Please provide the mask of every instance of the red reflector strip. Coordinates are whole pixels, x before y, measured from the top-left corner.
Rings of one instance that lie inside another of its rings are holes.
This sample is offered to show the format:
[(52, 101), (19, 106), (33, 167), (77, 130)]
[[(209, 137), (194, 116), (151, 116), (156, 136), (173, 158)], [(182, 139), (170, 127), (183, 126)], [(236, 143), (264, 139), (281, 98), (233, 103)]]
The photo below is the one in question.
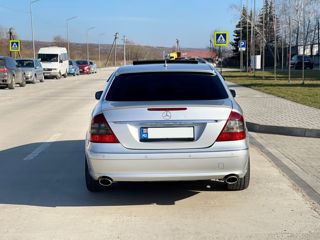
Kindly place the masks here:
[(149, 108), (146, 110), (151, 111), (183, 111), (188, 109), (186, 108)]
[(222, 132), (216, 141), (230, 141), (241, 140), (246, 138), (246, 132), (244, 131), (240, 132)]
[(119, 143), (119, 142), (115, 135), (103, 135), (95, 134), (91, 134), (91, 142), (102, 143)]

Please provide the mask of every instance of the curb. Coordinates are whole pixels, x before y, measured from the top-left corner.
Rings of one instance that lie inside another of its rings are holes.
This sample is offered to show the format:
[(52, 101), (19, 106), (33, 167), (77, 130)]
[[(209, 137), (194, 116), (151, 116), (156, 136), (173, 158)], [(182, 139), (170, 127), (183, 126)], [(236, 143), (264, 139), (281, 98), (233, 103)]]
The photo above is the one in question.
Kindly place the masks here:
[(293, 136), (307, 137), (316, 138), (320, 138), (320, 129), (310, 129), (306, 128), (290, 127), (278, 126), (268, 125), (264, 125), (251, 122), (246, 122), (247, 127), (249, 131), (263, 133), (275, 134)]

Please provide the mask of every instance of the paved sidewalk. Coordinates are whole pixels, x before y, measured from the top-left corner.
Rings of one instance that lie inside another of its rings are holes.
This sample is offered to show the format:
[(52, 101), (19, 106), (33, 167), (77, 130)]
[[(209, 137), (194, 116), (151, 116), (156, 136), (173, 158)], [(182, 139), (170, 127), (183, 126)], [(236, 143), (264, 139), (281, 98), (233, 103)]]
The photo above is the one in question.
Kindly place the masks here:
[(296, 136), (316, 137), (320, 137), (320, 110), (312, 107), (307, 106), (268, 94), (229, 82), (227, 83), (230, 89), (236, 90), (237, 95), (235, 99), (241, 106), (244, 112), (246, 121), (247, 121), (249, 130), (260, 132), (282, 134)]

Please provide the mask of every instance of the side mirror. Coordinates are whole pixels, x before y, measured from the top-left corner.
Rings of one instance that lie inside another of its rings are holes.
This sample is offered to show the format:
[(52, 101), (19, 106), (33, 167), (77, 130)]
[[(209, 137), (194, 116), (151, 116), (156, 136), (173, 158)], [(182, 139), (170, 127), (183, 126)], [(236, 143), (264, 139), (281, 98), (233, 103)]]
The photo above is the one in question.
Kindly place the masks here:
[(60, 60), (59, 63), (63, 63), (63, 60)]
[(232, 89), (230, 89), (230, 91), (233, 97), (235, 98), (236, 96), (236, 91)]
[(96, 100), (100, 100), (100, 99), (102, 95), (103, 91), (97, 91), (95, 94), (95, 98)]

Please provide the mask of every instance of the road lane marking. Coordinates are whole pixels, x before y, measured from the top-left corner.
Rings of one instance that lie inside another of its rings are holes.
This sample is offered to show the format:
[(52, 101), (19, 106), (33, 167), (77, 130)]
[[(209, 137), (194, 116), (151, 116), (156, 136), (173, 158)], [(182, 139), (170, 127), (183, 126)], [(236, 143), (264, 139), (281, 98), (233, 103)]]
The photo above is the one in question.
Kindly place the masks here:
[(61, 133), (58, 133), (52, 136), (38, 147), (31, 153), (24, 158), (23, 160), (31, 160), (36, 157), (43, 151), (49, 147), (52, 143), (53, 142), (58, 139), (61, 135)]

